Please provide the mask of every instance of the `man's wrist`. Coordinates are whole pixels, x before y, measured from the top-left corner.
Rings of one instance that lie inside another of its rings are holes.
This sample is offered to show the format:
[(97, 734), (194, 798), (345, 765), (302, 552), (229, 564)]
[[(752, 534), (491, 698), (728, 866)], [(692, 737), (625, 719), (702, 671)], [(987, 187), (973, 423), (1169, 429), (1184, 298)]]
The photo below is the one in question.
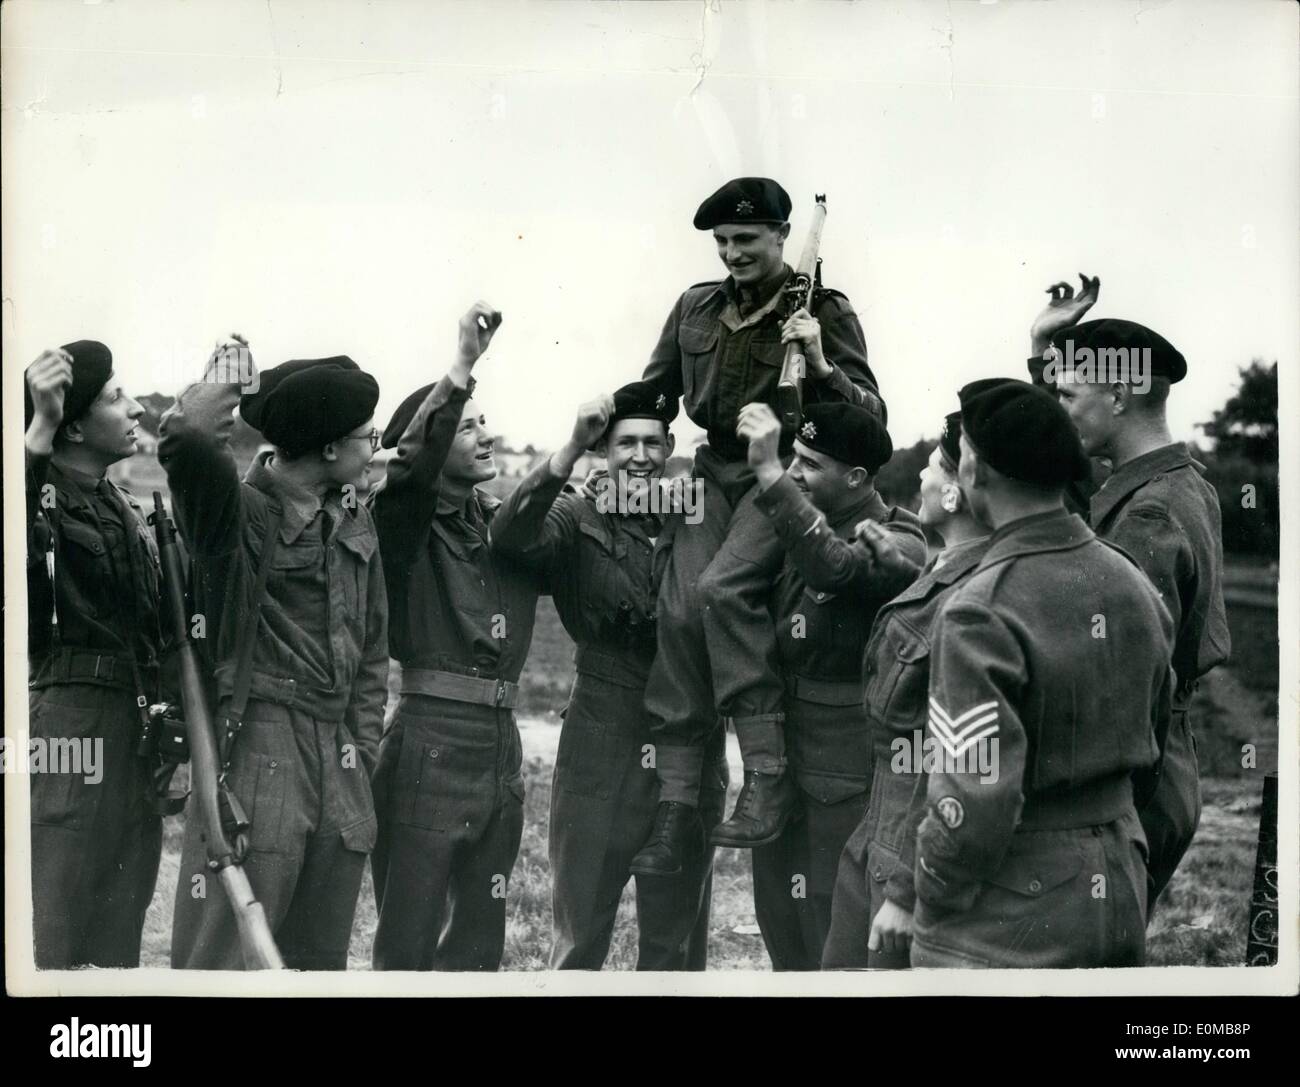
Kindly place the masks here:
[(58, 428), (57, 424), (52, 424), (47, 420), (37, 417), (32, 422), (25, 433), (24, 445), (27, 450), (38, 455), (48, 454), (52, 452), (53, 440)]
[(754, 473), (760, 491), (766, 491), (782, 478), (785, 473), (779, 461), (765, 461), (755, 468)]
[(449, 369), (448, 374), (454, 384), (461, 388), (467, 388), (473, 367), (477, 359), (468, 359), (459, 354)]
[(549, 458), (548, 463), (552, 475), (558, 478), (567, 480), (572, 474), (573, 470), (583, 451), (574, 447), (573, 443), (569, 442)]

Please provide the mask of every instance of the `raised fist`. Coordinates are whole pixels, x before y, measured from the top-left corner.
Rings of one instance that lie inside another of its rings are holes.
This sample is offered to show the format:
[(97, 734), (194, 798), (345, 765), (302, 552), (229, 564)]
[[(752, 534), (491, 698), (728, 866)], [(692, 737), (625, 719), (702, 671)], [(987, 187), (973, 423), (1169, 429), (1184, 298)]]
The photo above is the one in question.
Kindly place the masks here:
[(62, 423), (65, 396), (72, 383), (72, 356), (61, 349), (51, 349), (43, 352), (26, 370), (26, 379), (34, 407), (34, 421), (38, 420), (51, 429), (56, 429)]
[(502, 314), (485, 302), (478, 300), (460, 320), (458, 350), (460, 359), (471, 366), (485, 352), (502, 320)]
[(574, 446), (583, 450), (591, 448), (604, 434), (614, 410), (613, 396), (606, 394), (602, 395), (581, 405), (578, 409), (571, 440)]

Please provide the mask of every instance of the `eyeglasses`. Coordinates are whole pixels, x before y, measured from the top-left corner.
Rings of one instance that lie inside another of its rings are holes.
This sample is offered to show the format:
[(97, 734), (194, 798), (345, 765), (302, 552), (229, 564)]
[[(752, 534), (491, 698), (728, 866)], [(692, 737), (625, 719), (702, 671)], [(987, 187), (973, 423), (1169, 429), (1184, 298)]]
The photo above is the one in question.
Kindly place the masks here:
[(361, 434), (350, 434), (345, 437), (351, 440), (368, 440), (370, 444), (372, 453), (377, 452), (380, 447), (382, 435), (380, 431), (376, 428), (372, 427), (368, 432)]

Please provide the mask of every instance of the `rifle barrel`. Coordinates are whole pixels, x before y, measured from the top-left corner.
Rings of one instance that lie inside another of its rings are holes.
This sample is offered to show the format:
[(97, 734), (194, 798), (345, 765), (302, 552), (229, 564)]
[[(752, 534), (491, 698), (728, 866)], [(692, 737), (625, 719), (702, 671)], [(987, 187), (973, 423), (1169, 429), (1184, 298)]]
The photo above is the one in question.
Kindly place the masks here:
[(255, 899), (245, 871), (232, 861), (233, 850), (223, 830), (218, 793), (218, 760), (212, 716), (206, 697), (195, 646), (189, 636), (189, 619), (175, 529), (167, 515), (160, 492), (155, 491), (153, 518), (165, 593), (180, 669), (181, 692), (191, 756), (191, 789), (198, 808), (188, 816), (202, 819), (210, 866), (220, 861), (217, 871), (235, 917), (246, 966), (251, 969), (284, 968), (262, 906)]

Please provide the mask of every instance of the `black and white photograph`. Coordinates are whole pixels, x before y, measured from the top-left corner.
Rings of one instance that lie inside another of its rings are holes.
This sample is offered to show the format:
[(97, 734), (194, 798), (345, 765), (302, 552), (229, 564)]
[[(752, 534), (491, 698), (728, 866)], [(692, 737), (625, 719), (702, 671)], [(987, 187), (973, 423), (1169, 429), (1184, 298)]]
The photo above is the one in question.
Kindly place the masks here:
[[(2, 19), (6, 986), (11, 995), (1295, 995), (1298, 984), (1297, 519), (1300, 333), (1300, 7), (1274, 0), (419, 2), (412, 0), (9, 0)], [(1248, 1048), (1246, 1038), (1146, 1043)], [(79, 1055), (76, 1021), (52, 1057)]]

